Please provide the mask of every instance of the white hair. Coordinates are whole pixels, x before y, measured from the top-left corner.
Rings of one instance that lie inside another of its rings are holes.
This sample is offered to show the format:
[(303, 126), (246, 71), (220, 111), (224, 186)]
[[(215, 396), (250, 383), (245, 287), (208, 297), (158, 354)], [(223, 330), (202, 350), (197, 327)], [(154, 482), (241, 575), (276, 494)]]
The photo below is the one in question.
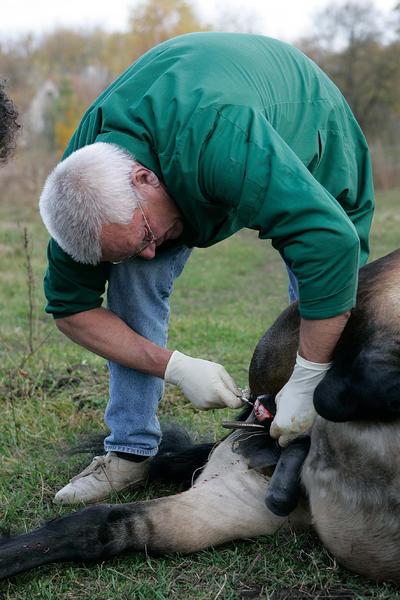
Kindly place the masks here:
[(101, 261), (100, 233), (103, 224), (110, 223), (128, 224), (131, 220), (133, 213), (141, 199), (131, 181), (134, 158), (121, 148), (115, 145), (97, 141), (74, 152), (67, 158), (58, 164), (48, 177), (42, 192), (39, 203), (41, 217), (50, 234), (65, 252), (80, 263), (96, 264)]

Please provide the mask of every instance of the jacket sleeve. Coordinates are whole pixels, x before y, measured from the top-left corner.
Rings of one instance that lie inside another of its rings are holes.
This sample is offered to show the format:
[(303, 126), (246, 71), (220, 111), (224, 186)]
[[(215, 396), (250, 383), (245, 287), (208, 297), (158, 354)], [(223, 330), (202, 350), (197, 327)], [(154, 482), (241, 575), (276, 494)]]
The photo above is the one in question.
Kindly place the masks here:
[(54, 239), (50, 239), (48, 246), (48, 266), (44, 280), (44, 289), (47, 300), (46, 312), (52, 314), (55, 319), (65, 317), (101, 306), (108, 276), (109, 263), (101, 263), (96, 266), (82, 264), (75, 261), (61, 249)]
[(211, 201), (235, 207), (237, 219), (241, 226), (259, 230), (259, 237), (271, 239), (273, 245), (290, 265), (298, 280), (299, 286), (299, 305), (301, 316), (310, 319), (329, 318), (351, 309), (355, 305), (360, 249), (360, 242), (357, 230), (338, 202), (311, 174), (299, 158), (276, 132), (263, 115), (242, 107), (218, 110), (213, 127), (203, 144), (199, 160), (199, 182), (205, 196)]

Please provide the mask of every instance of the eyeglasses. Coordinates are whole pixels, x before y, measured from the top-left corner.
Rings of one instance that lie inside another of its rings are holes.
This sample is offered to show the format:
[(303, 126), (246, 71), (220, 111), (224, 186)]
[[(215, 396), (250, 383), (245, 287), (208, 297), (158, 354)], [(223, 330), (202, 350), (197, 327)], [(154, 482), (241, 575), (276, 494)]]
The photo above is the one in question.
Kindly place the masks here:
[(138, 202), (138, 206), (141, 212), (145, 225), (145, 233), (144, 237), (140, 246), (135, 252), (135, 253), (129, 256), (118, 261), (112, 261), (112, 264), (116, 265), (138, 257), (148, 246), (152, 244), (157, 242), (158, 238), (153, 232), (146, 217), (142, 206), (140, 202)]

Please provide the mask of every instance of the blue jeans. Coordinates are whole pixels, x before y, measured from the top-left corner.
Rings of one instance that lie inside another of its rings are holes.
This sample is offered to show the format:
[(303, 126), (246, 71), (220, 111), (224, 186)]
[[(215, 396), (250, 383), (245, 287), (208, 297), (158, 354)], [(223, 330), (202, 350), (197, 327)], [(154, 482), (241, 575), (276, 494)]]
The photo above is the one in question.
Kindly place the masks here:
[[(160, 346), (166, 346), (170, 313), (169, 298), (172, 291), (174, 280), (180, 275), (190, 254), (190, 249), (182, 245), (178, 248), (161, 252), (152, 260), (135, 259), (111, 267), (107, 296), (109, 309), (116, 314), (136, 332)], [(125, 367), (117, 363), (109, 362), (110, 386), (109, 400), (105, 414), (105, 421), (111, 431), (104, 443), (105, 450), (131, 453), (144, 456), (156, 455), (161, 437), (161, 432), (156, 412), (163, 393), (164, 383), (162, 379)]]
[(287, 263), (285, 262), (286, 267), (289, 279), (288, 287), (288, 291), (289, 301), (290, 303), (294, 301), (298, 300), (298, 283), (296, 278), (294, 274)]

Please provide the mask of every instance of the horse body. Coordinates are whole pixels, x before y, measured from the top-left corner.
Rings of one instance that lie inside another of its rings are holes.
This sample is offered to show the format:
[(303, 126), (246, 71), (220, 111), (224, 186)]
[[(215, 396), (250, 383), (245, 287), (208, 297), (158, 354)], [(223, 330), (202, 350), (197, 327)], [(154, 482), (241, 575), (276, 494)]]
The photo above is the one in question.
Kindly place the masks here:
[[(274, 533), (279, 528), (287, 526), (314, 526), (324, 544), (340, 562), (355, 572), (377, 579), (400, 582), (399, 456), (400, 444), (400, 426), (393, 417), (400, 415), (400, 394), (396, 393), (400, 379), (400, 301), (395, 294), (396, 282), (400, 280), (400, 252), (396, 252), (365, 267), (361, 271), (357, 306), (336, 349), (333, 367), (316, 390), (315, 399), (319, 414), (330, 416), (331, 421), (318, 416), (312, 431), (310, 452), (301, 471), (305, 497), (288, 517), (278, 517), (268, 510), (264, 502), (273, 467), (265, 456), (265, 434), (246, 430), (235, 431), (213, 449), (205, 468), (187, 491), (164, 498), (119, 505), (96, 505), (49, 522), (36, 531), (3, 541), (0, 545), (0, 579), (49, 562), (105, 560), (126, 551), (147, 551), (152, 553), (191, 552), (233, 540)], [(291, 305), (281, 315), (259, 342), (250, 365), (249, 380), (253, 397), (266, 393), (274, 395), (286, 382), (293, 368), (298, 343), (299, 319), (296, 305)], [(254, 415), (249, 415), (248, 422), (255, 421)]]
[[(314, 397), (315, 406), (322, 417), (318, 417), (312, 429), (310, 451), (302, 469), (302, 481), (312, 516), (311, 522), (323, 543), (342, 564), (351, 570), (371, 578), (400, 582), (400, 427), (398, 419), (400, 415), (400, 252), (396, 251), (361, 269), (356, 306), (335, 351), (333, 366), (317, 388)], [(293, 367), (298, 344), (299, 318), (295, 305), (290, 305), (261, 339), (254, 354), (250, 368), (250, 387), (258, 395), (267, 391), (276, 394), (286, 381)]]

